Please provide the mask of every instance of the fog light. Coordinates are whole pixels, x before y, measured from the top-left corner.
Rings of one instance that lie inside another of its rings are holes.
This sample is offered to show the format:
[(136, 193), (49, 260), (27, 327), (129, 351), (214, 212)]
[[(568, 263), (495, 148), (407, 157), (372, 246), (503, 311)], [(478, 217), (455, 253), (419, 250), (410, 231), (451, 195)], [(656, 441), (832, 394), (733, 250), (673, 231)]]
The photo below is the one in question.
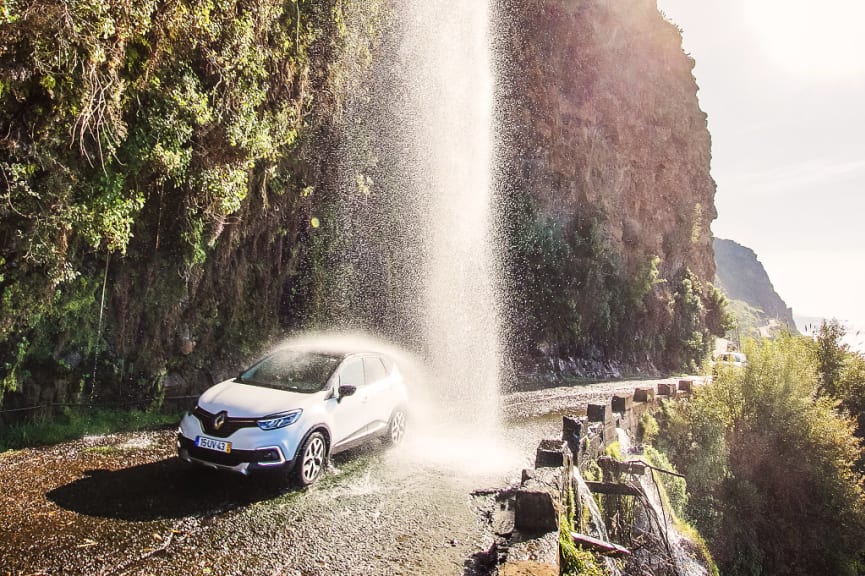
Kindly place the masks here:
[(281, 460), (279, 454), (275, 449), (267, 449), (260, 452), (260, 462), (273, 462)]

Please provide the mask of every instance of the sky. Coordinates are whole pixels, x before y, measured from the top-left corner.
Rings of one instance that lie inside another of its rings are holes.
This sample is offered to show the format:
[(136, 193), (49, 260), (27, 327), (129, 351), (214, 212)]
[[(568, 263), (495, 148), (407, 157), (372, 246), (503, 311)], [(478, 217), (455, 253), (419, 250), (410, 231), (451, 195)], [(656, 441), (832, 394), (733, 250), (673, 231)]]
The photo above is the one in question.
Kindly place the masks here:
[(657, 0), (659, 9), (683, 30), (683, 47), (694, 59), (700, 106), (707, 113), (712, 142), (712, 174), (717, 184), (716, 203), (719, 217), (711, 226), (716, 237), (729, 238), (753, 249), (767, 271), (777, 291), (798, 316), (837, 317), (865, 330), (865, 31), (865, 0)]

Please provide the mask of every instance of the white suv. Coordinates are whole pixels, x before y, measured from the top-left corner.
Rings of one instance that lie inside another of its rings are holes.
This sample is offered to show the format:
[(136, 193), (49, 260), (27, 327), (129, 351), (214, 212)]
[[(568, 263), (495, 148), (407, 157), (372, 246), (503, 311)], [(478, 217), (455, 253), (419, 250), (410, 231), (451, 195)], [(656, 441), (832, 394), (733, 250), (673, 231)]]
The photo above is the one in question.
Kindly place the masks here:
[(309, 485), (319, 477), (330, 455), (375, 438), (383, 438), (387, 443), (398, 444), (405, 434), (407, 397), (401, 374), (395, 363), (386, 356), (375, 353), (337, 354), (303, 348), (286, 347), (270, 354), (245, 371), (237, 378), (225, 381), (210, 388), (201, 395), (193, 412), (186, 414), (180, 424), (177, 444), (179, 456), (186, 461), (245, 474), (258, 470), (282, 468), (289, 470), (300, 485)]

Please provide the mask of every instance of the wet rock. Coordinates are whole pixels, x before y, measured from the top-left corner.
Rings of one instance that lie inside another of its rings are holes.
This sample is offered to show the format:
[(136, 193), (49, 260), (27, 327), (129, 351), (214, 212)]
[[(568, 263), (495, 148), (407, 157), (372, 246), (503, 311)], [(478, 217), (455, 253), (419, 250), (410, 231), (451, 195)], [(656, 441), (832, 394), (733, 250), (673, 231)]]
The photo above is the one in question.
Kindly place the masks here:
[(187, 381), (179, 372), (170, 372), (165, 377), (163, 381), (163, 387), (167, 390), (185, 390), (187, 385)]
[(527, 536), (520, 532), (515, 533), (509, 544), (507, 563), (500, 569), (499, 574), (528, 575), (538, 575), (559, 574), (559, 534), (557, 530), (538, 537)]
[(515, 528), (524, 533), (531, 534), (541, 534), (553, 531), (558, 531), (558, 524), (561, 507), (560, 497), (561, 493), (561, 471), (557, 469), (537, 469), (533, 470), (524, 470), (522, 483), (515, 496)]

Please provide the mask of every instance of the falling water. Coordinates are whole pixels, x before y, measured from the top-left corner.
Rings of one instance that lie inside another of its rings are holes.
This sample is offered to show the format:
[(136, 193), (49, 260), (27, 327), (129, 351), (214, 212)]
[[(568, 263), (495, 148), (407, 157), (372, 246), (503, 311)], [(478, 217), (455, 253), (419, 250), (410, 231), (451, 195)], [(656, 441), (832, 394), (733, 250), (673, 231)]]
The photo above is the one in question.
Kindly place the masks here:
[(481, 419), (492, 420), (497, 402), (499, 347), (495, 281), (497, 270), (490, 242), (491, 235), (493, 78), (487, 38), (488, 16), (486, 3), (482, 1), (458, 2), (436, 0), (412, 2), (406, 22), (408, 49), (416, 60), (417, 74), (413, 81), (423, 121), (415, 136), (416, 145), (426, 152), (420, 171), (430, 202), (427, 233), (428, 250), (426, 266), (426, 323), (428, 354), (436, 374), (447, 385), (446, 390), (454, 405), (473, 417), (475, 424)]
[[(646, 498), (644, 502), (651, 508), (651, 513), (656, 522), (656, 528), (670, 555), (669, 561), (673, 564), (671, 572), (679, 576), (706, 576), (708, 572), (707, 568), (697, 561), (693, 555), (693, 546), (689, 546), (681, 533), (677, 530), (670, 511), (666, 510), (657, 486), (658, 479), (656, 474), (661, 474), (648, 469), (646, 474), (638, 476), (638, 481)], [(631, 452), (631, 440), (627, 431), (621, 428), (616, 428), (617, 436), (620, 446), (620, 452), (624, 456)], [(657, 562), (662, 563), (666, 560), (659, 554), (649, 558), (649, 562)], [(652, 522), (647, 515), (645, 528), (652, 532)]]
[[(605, 541), (610, 541), (610, 539), (603, 516), (591, 492), (581, 474), (579, 470), (575, 467), (573, 471), (573, 478), (576, 483), (577, 487), (578, 500), (581, 506), (584, 504), (589, 511), (593, 535)], [(607, 573), (613, 576), (620, 576), (621, 572), (615, 562), (612, 558), (605, 558), (604, 562), (606, 566)]]
[(494, 228), (491, 216), (493, 189), (493, 65), (490, 53), (488, 8), (485, 1), (414, 0), (393, 6), (394, 12), (381, 20), (384, 32), (369, 70), (359, 70), (363, 87), (347, 100), (343, 152), (339, 162), (341, 196), (337, 256), (333, 265), (341, 280), (331, 288), (330, 305), (337, 320), (354, 328), (372, 329), (411, 346), (427, 359), (433, 379), (429, 387), (454, 420), (471, 422), (473, 433), (491, 428), (497, 417), (500, 353), (497, 284), (500, 269), (491, 244)]
[(686, 541), (684, 537), (675, 527), (669, 512), (666, 511), (657, 490), (656, 484), (657, 478), (653, 475), (646, 474), (640, 477), (639, 481), (656, 518), (659, 524), (658, 528), (662, 533), (663, 540), (668, 543), (670, 559), (674, 566), (677, 576), (708, 576), (708, 569), (695, 558), (693, 551), (694, 547)]
[(580, 503), (585, 505), (589, 512), (591, 517), (591, 523), (594, 531), (594, 535), (605, 541), (610, 541), (603, 516), (590, 490), (578, 469), (574, 468), (573, 475), (577, 485), (578, 498)]

